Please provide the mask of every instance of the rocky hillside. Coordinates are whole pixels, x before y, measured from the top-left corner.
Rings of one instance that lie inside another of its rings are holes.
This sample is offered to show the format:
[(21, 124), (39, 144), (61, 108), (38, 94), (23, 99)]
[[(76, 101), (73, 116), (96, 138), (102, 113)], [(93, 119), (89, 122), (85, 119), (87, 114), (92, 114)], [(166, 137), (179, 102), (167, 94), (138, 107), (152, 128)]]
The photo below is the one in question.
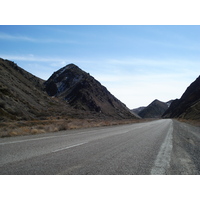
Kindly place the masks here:
[(44, 83), (46, 92), (51, 96), (58, 97), (58, 98), (66, 101), (70, 105), (74, 108), (78, 110), (89, 111), (101, 114), (115, 118), (138, 118), (132, 114), (126, 106), (116, 98), (103, 86), (100, 83), (87, 73), (82, 70), (77, 66), (73, 64), (70, 64), (53, 73), (53, 75)]
[[(43, 119), (53, 116), (57, 117), (58, 116), (70, 116), (77, 117), (77, 111), (72, 108), (64, 102), (58, 99), (50, 97), (44, 90), (44, 80), (41, 79), (29, 73), (18, 66), (15, 63), (8, 60), (0, 59), (0, 121), (18, 120), (22, 120)], [(81, 113), (80, 111), (79, 116), (89, 115), (87, 113)]]
[(156, 99), (157, 100), (155, 100), (150, 104), (146, 107), (141, 110), (138, 114), (140, 117), (145, 118), (160, 118), (163, 114), (168, 108), (168, 103), (162, 102)]
[(142, 111), (145, 107), (143, 106), (141, 107), (139, 107), (131, 110), (132, 112), (137, 114)]
[(186, 90), (180, 99), (176, 99), (171, 105), (168, 110), (164, 113), (163, 117), (168, 118), (175, 118), (194, 119), (200, 119), (200, 75)]
[(56, 118), (60, 117), (65, 118), (76, 118), (80, 119), (84, 118), (97, 119), (125, 119), (135, 118), (135, 116), (129, 112), (125, 105), (108, 92), (106, 88), (101, 85), (101, 84), (88, 74), (84, 72), (75, 65), (68, 65), (52, 75), (47, 82), (33, 75), (19, 67), (13, 62), (8, 60), (0, 59), (0, 121), (20, 120), (47, 119), (52, 117)]

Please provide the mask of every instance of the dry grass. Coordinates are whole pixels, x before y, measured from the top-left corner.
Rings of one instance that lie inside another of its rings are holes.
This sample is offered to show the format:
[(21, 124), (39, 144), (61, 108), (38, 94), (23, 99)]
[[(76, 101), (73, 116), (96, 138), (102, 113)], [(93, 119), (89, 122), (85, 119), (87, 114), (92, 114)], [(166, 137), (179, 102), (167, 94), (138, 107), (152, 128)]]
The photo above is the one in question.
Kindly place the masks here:
[(55, 132), (66, 130), (85, 128), (96, 127), (107, 126), (118, 125), (136, 123), (148, 121), (150, 120), (139, 120), (135, 119), (121, 120), (108, 120), (88, 119), (64, 119), (50, 118), (47, 120), (41, 120), (25, 121), (5, 122), (0, 123), (0, 137), (9, 137), (21, 135), (40, 134), (42, 133)]
[(200, 120), (192, 120), (180, 119), (176, 119), (181, 122), (187, 123), (194, 126), (200, 127)]

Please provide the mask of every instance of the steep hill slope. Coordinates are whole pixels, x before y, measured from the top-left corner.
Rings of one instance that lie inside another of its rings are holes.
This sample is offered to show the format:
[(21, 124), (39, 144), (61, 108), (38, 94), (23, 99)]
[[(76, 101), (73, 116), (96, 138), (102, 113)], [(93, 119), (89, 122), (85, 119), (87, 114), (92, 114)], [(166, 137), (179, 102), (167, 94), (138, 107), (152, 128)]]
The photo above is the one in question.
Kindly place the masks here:
[(160, 118), (163, 114), (168, 108), (168, 107), (167, 103), (162, 102), (156, 99), (157, 100), (155, 100), (150, 104), (139, 112), (138, 115), (142, 117), (143, 118)]
[(168, 118), (175, 118), (194, 119), (200, 119), (200, 75), (186, 90), (180, 99), (176, 99), (171, 105), (168, 110), (164, 113), (163, 117)]
[(72, 106), (78, 110), (91, 111), (97, 113), (101, 113), (101, 114), (115, 118), (138, 118), (132, 114), (126, 106), (116, 98), (103, 86), (100, 83), (87, 73), (82, 70), (77, 66), (73, 64), (70, 64), (53, 73), (53, 75), (44, 83), (45, 89), (50, 96), (54, 96), (64, 100)]
[(56, 116), (63, 115), (67, 113), (73, 112), (71, 108), (62, 102), (52, 98), (47, 95), (45, 91), (43, 91), (43, 87), (44, 80), (41, 79), (29, 73), (18, 66), (15, 63), (8, 60), (0, 59), (0, 121), (15, 120), (22, 120), (38, 119), (51, 116)]
[(136, 109), (131, 109), (132, 112), (137, 114), (142, 111), (145, 107), (143, 105), (142, 107), (134, 108)]

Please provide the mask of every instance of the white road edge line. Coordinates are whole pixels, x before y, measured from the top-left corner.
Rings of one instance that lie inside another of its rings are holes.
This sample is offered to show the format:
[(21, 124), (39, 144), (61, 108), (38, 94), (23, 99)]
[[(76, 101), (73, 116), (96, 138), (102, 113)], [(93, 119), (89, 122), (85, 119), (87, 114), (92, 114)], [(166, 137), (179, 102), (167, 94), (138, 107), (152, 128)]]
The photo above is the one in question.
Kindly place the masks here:
[(173, 122), (171, 122), (170, 127), (167, 134), (165, 139), (161, 146), (160, 150), (157, 156), (155, 161), (154, 166), (151, 171), (151, 175), (165, 175), (166, 173), (166, 171), (169, 167), (170, 166), (171, 154), (173, 146), (172, 142), (173, 136), (172, 137), (173, 127)]
[[(1, 143), (0, 141), (0, 145), (6, 145), (18, 143), (29, 142), (37, 140), (49, 139), (59, 137), (66, 137), (69, 135), (67, 134), (65, 135), (50, 136), (42, 137), (34, 138), (30, 139), (26, 139), (14, 141), (8, 142), (3, 142)], [(86, 130), (88, 131), (84, 131), (76, 133), (76, 135), (87, 133), (95, 131), (93, 130)], [(107, 128), (101, 127), (103, 128), (99, 127), (101, 128), (97, 127), (99, 128), (94, 129), (97, 130), (95, 129), (100, 130), (105, 130), (108, 128), (106, 127)], [(137, 129), (142, 127), (140, 126), (141, 127), (136, 127)], [(113, 127), (107, 127), (111, 129)], [(127, 131), (124, 133), (128, 132), (130, 131)], [(129, 125), (132, 126), (132, 125), (133, 124)]]
[[(41, 137), (29, 139), (17, 140), (19, 141), (6, 142), (0, 143), (0, 145), (5, 145), (19, 143), (25, 142), (29, 142), (37, 140), (49, 139), (59, 137), (67, 137), (68, 135), (67, 133), (66, 135), (62, 135), (52, 136)], [(90, 130), (88, 131), (84, 131), (76, 133), (76, 135), (87, 133), (93, 132), (95, 130)]]
[(30, 139), (26, 139), (17, 141), (10, 142), (0, 143), (0, 145), (4, 145), (18, 143), (26, 142), (38, 140), (46, 139), (58, 137), (59, 136), (49, 136), (47, 137), (43, 137)]
[[(59, 135), (55, 136), (49, 136), (36, 138), (28, 139), (21, 140), (9, 142), (0, 143), (0, 145), (15, 144), (16, 143), (29, 142), (37, 140), (49, 139), (59, 137), (66, 137), (69, 135)], [(79, 132), (82, 133), (88, 133), (86, 132)]]
[(70, 146), (59, 149), (53, 151), (51, 152), (56, 152), (64, 150), (78, 146), (88, 143), (86, 141), (85, 143), (81, 143)]

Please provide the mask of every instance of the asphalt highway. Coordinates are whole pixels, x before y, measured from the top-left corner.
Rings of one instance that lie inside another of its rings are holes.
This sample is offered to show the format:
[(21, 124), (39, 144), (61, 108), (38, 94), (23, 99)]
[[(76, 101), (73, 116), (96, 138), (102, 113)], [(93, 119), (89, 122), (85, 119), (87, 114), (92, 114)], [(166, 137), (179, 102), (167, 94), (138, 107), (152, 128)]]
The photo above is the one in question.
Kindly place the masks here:
[(176, 174), (200, 174), (200, 128), (196, 127), (170, 119), (163, 119), (149, 122), (125, 125), (72, 130), (62, 131), (54, 133), (50, 133), (35, 135), (13, 137), (0, 139), (0, 174), (16, 175), (20, 174), (27, 175), (54, 175), (58, 174), (63, 175), (85, 175), (89, 174), (94, 175), (138, 175), (149, 174), (153, 175)]

